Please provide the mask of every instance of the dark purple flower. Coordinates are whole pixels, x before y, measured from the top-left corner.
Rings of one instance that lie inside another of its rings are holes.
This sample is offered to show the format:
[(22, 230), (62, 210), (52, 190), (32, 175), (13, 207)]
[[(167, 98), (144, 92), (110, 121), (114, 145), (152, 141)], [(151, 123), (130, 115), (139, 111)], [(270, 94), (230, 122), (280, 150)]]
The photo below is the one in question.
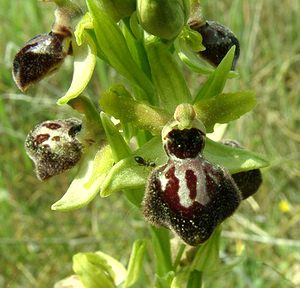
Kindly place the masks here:
[(45, 180), (49, 178), (73, 167), (80, 160), (82, 153), (82, 146), (76, 138), (77, 133), (81, 130), (81, 121), (75, 118), (70, 118), (70, 119), (47, 121), (37, 125), (27, 136), (25, 143), (26, 152), (35, 164), (37, 177), (41, 180)]
[(163, 138), (164, 148), (169, 158), (168, 163), (153, 170), (149, 177), (143, 202), (143, 211), (145, 218), (153, 224), (166, 227), (173, 231), (185, 242), (190, 245), (195, 246), (202, 243), (208, 239), (216, 227), (236, 210), (241, 200), (240, 192), (230, 175), (221, 167), (211, 163), (203, 157), (202, 152), (204, 148), (205, 136), (198, 128), (182, 129), (173, 129)]

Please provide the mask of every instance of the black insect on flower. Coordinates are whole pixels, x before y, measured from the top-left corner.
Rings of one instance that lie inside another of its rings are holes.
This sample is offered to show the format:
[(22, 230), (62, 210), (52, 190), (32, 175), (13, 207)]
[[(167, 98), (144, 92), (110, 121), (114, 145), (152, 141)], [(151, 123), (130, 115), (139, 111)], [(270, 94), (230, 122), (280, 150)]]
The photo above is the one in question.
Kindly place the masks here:
[(134, 158), (137, 163), (142, 166), (151, 167), (156, 167), (156, 163), (152, 161), (148, 161), (143, 158), (144, 157), (139, 156), (135, 156)]
[(63, 62), (66, 56), (72, 52), (71, 40), (70, 35), (59, 34), (51, 32), (48, 34), (42, 34), (35, 37), (26, 43), (24, 47), (22, 47), (16, 55), (13, 62), (13, 77), (16, 84), (21, 91), (26, 91), (29, 86), (39, 81), (45, 77), (51, 74), (59, 68)]
[[(254, 170), (250, 170), (233, 174), (231, 175), (234, 180), (236, 184), (239, 188), (241, 192), (243, 199), (245, 199), (251, 196), (257, 192), (262, 183), (262, 175), (260, 169), (252, 169)], [(226, 140), (222, 142), (224, 143), (223, 144), (233, 147), (238, 148), (243, 148), (241, 144), (235, 140)]]
[(202, 154), (205, 144), (205, 135), (199, 128), (178, 129), (173, 127), (172, 129), (164, 129), (162, 133), (163, 145), (169, 159), (166, 164), (153, 170), (149, 177), (143, 202), (143, 213), (146, 219), (155, 225), (167, 227), (174, 232), (185, 242), (190, 245), (195, 246), (207, 240), (217, 226), (237, 209), (242, 198), (239, 190), (229, 173), (225, 171), (225, 169), (206, 160)]
[(215, 66), (218, 66), (232, 46), (236, 45), (235, 53), (232, 65), (232, 70), (235, 69), (240, 52), (240, 46), (239, 42), (237, 38), (231, 30), (225, 26), (214, 21), (200, 21), (194, 20), (189, 23), (190, 28), (197, 31), (202, 35), (202, 43), (206, 49), (197, 53), (202, 57)]
[(73, 167), (80, 160), (82, 153), (82, 144), (76, 139), (76, 135), (80, 132), (82, 125), (81, 121), (75, 118), (71, 118), (69, 119), (45, 121), (41, 123), (34, 127), (34, 128), (28, 135), (25, 142), (25, 148), (27, 153), (34, 163), (37, 176), (40, 180), (45, 180), (53, 176), (61, 173)]

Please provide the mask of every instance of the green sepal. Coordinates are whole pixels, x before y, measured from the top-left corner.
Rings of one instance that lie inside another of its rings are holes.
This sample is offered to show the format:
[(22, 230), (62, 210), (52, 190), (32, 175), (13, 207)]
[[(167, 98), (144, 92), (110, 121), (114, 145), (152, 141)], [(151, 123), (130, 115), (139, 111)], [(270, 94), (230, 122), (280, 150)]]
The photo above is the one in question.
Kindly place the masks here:
[(269, 165), (268, 161), (258, 154), (244, 149), (230, 147), (230, 146), (215, 142), (207, 138), (204, 151), (204, 157), (212, 163), (217, 164), (223, 167), (227, 170), (232, 174), (240, 172), (245, 171), (266, 167)]
[(116, 162), (131, 155), (131, 151), (128, 145), (127, 144), (119, 131), (107, 115), (103, 112), (101, 112), (100, 115), (102, 122), (103, 128), (104, 128), (108, 143), (110, 145), (112, 152), (114, 161)]
[(203, 272), (213, 271), (217, 269), (220, 262), (219, 256), (220, 244), (221, 227), (219, 225), (215, 230), (211, 236), (208, 241), (199, 246), (198, 250), (196, 253), (192, 263), (190, 267), (191, 271), (196, 270)]
[(135, 284), (138, 280), (140, 276), (143, 265), (143, 261), (146, 249), (146, 240), (143, 240), (139, 239), (134, 242), (129, 262), (127, 270), (127, 275), (124, 285), (123, 283), (123, 288), (127, 288), (130, 287)]
[(102, 252), (99, 251), (94, 253), (78, 253), (73, 256), (73, 268), (74, 272), (78, 275), (85, 288), (115, 288), (124, 281), (127, 272), (123, 265), (118, 261), (110, 256)]
[(110, 65), (111, 65), (122, 75), (130, 81), (134, 85), (143, 89), (150, 99), (154, 93), (154, 88), (150, 80), (145, 74), (138, 66), (135, 62), (131, 55), (129, 50), (125, 39), (119, 27), (102, 9), (97, 3), (96, 1), (91, 0), (87, 0), (88, 7), (90, 11), (94, 21), (94, 29), (96, 36), (98, 44), (104, 54)]
[(153, 81), (160, 100), (161, 104), (168, 112), (173, 113), (178, 104), (183, 103), (191, 103), (191, 95), (183, 75), (174, 57), (168, 49), (166, 45), (159, 41), (155, 40), (153, 41), (149, 41), (146, 45), (146, 49), (149, 61), (152, 74)]
[(97, 49), (93, 39), (85, 29), (91, 29), (91, 23), (88, 15), (83, 17), (82, 22), (83, 23), (79, 22), (75, 31), (75, 35), (77, 44), (73, 40), (73, 52), (74, 56), (73, 71), (73, 76), (71, 84), (66, 94), (57, 101), (57, 104), (61, 105), (65, 104), (70, 100), (75, 98), (82, 93), (88, 84), (92, 76), (96, 63)]
[(237, 119), (254, 108), (256, 104), (256, 99), (254, 91), (238, 91), (240, 92), (228, 93), (223, 93), (211, 98), (201, 100), (197, 102), (194, 106), (197, 115), (204, 124), (206, 128), (207, 132), (212, 132), (215, 124), (218, 123), (223, 124)]
[(164, 110), (157, 107), (148, 105), (142, 102), (137, 101), (132, 98), (129, 93), (124, 86), (120, 85), (115, 85), (108, 90), (103, 93), (100, 99), (100, 105), (104, 111), (118, 119), (123, 123), (130, 123), (136, 127), (150, 131), (153, 134), (159, 135), (163, 127), (171, 118), (171, 114), (168, 113)]
[(233, 58), (234, 58), (235, 46), (232, 46), (226, 55), (216, 69), (210, 75), (206, 81), (201, 87), (196, 96), (194, 100), (194, 104), (201, 100), (207, 99), (222, 93), (224, 87), (230, 71), (232, 66)]
[(162, 148), (162, 145), (160, 137), (153, 137), (150, 141), (137, 150), (129, 157), (123, 159), (114, 165), (108, 174), (103, 183), (101, 187), (101, 191), (100, 196), (104, 197), (108, 196), (112, 193), (124, 190), (136, 189), (144, 187), (149, 174), (153, 168), (149, 167), (142, 166), (135, 161), (134, 157), (137, 156), (143, 157), (147, 161), (154, 161), (156, 165), (160, 165), (167, 162), (167, 157)]
[[(134, 156), (140, 156), (147, 160), (153, 161), (158, 166), (166, 163), (168, 158), (164, 151), (160, 137), (154, 137), (148, 142), (135, 152), (130, 157), (123, 159), (114, 165), (105, 179), (101, 188), (101, 196), (104, 197), (109, 195), (112, 193), (126, 189), (132, 189), (144, 187), (152, 168), (139, 165), (134, 159)], [(215, 142), (207, 138), (203, 156), (209, 161), (215, 164), (223, 167), (231, 173), (236, 173), (249, 170), (262, 168), (268, 166), (269, 164), (261, 155), (244, 149), (235, 148)]]
[(77, 209), (87, 205), (98, 193), (101, 185), (106, 175), (109, 170), (113, 165), (112, 153), (110, 148), (108, 145), (104, 145), (99, 151), (96, 151), (96, 147), (92, 147), (85, 153), (84, 157), (81, 161), (78, 173), (65, 194), (64, 194), (62, 198), (51, 206), (51, 210), (63, 211), (67, 211)]

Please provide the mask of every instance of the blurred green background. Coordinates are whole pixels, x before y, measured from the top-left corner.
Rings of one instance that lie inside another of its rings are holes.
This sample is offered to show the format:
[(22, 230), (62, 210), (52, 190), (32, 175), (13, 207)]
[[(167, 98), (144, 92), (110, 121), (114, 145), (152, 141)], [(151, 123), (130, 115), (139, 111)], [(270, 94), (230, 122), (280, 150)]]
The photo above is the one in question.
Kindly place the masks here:
[[(230, 124), (225, 136), (236, 139), (249, 149), (267, 155), (271, 162), (271, 166), (263, 170), (264, 182), (260, 190), (251, 201), (244, 202), (237, 213), (224, 224), (224, 234), (222, 245), (222, 257), (232, 257), (242, 252), (244, 260), (232, 270), (207, 279), (209, 287), (300, 287), (300, 98), (300, 48), (299, 39), (300, 17), (300, 0), (254, 0), (248, 1), (238, 0), (202, 1), (204, 15), (209, 20), (215, 20), (230, 27), (241, 41), (241, 54), (238, 67), (241, 76), (239, 80), (229, 81), (226, 90), (253, 89), (257, 92), (258, 103), (255, 110), (236, 122)], [(0, 147), (0, 287), (53, 287), (54, 283), (72, 273), (72, 255), (81, 251), (103, 250), (126, 264), (134, 238), (146, 236), (148, 232), (138, 213), (118, 193), (106, 199), (97, 198), (86, 208), (69, 213), (53, 212), (49, 207), (64, 194), (75, 171), (60, 176), (43, 183), (38, 181), (33, 172), (33, 165), (24, 152), (23, 144), (26, 135), (33, 126), (42, 120), (69, 117), (76, 114), (68, 107), (58, 107), (55, 103), (68, 87), (72, 74), (72, 62), (69, 58), (57, 74), (43, 81), (24, 94), (20, 93), (11, 79), (11, 60), (23, 43), (38, 34), (49, 32), (53, 19), (53, 5), (32, 0), (0, 1)], [(101, 92), (117, 79), (114, 71), (100, 63), (86, 92), (96, 101)], [(188, 80), (191, 87), (197, 87), (202, 79), (196, 75), (190, 75)], [(145, 277), (151, 277), (150, 267), (145, 266)]]

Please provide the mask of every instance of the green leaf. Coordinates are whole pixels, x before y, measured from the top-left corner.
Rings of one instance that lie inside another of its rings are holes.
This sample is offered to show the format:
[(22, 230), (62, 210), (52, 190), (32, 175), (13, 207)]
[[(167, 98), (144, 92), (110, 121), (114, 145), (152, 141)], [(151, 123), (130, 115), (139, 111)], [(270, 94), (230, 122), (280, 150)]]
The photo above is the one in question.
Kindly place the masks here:
[(171, 119), (171, 115), (164, 110), (157, 107), (148, 105), (144, 103), (137, 101), (131, 98), (128, 91), (123, 86), (119, 85), (115, 85), (108, 90), (103, 93), (100, 99), (100, 105), (104, 111), (118, 119), (123, 123), (131, 123), (136, 127), (150, 131), (153, 134), (160, 134), (161, 131), (164, 125)]
[(232, 46), (231, 48), (218, 66), (213, 73), (211, 73), (207, 80), (202, 86), (197, 94), (195, 98), (194, 103), (196, 103), (200, 100), (207, 99), (217, 95), (221, 93), (225, 85), (229, 73), (231, 69), (234, 56), (235, 48), (235, 46)]
[(212, 271), (218, 269), (218, 267), (220, 260), (219, 261), (220, 240), (221, 230), (220, 226), (218, 226), (213, 233), (209, 240), (204, 243), (205, 244), (200, 245), (198, 250), (196, 254), (190, 267), (191, 271), (196, 270), (201, 272), (205, 272)]
[(230, 147), (230, 146), (215, 142), (207, 138), (205, 147), (204, 152), (204, 157), (212, 163), (220, 165), (226, 169), (232, 174), (240, 172), (245, 171), (262, 168), (267, 166), (270, 164), (262, 156), (256, 153), (243, 149)]
[(194, 106), (194, 108), (198, 116), (204, 124), (208, 132), (212, 132), (213, 128), (216, 123), (227, 123), (237, 119), (254, 108), (256, 104), (255, 91), (240, 91), (233, 93), (228, 93), (220, 94), (212, 98), (204, 99), (197, 102)]
[(143, 260), (146, 248), (146, 240), (136, 240), (134, 243), (131, 254), (128, 266), (127, 273), (128, 271), (127, 276), (123, 287), (126, 288), (131, 286), (136, 283), (136, 282), (140, 276), (142, 267), (143, 267)]
[(97, 1), (87, 0), (88, 7), (90, 11), (94, 21), (94, 28), (98, 44), (108, 61), (118, 72), (129, 80), (133, 84), (143, 89), (150, 99), (154, 94), (154, 88), (150, 80), (145, 74), (138, 66), (135, 62), (131, 55), (127, 45), (124, 37), (119, 27), (101, 8), (97, 3)]
[(86, 288), (114, 288), (118, 285), (123, 282), (126, 276), (126, 270), (122, 264), (110, 256), (99, 251), (95, 253), (79, 253), (73, 256), (73, 269), (76, 274), (80, 277), (80, 279)]
[(107, 140), (112, 150), (113, 155), (113, 159), (117, 162), (122, 159), (127, 157), (131, 155), (131, 151), (121, 134), (116, 127), (112, 122), (108, 116), (103, 112), (101, 112), (100, 116), (102, 121), (103, 127), (105, 131), (107, 138)]
[(91, 36), (85, 31), (83, 31), (82, 37), (84, 37), (85, 41), (81, 46), (77, 46), (73, 41), (74, 64), (73, 73), (73, 77), (72, 82), (66, 94), (57, 101), (57, 104), (61, 105), (65, 104), (70, 100), (75, 98), (82, 93), (85, 88), (89, 82), (92, 76), (96, 63), (96, 59), (97, 51), (96, 46)]
[(134, 152), (130, 157), (123, 159), (114, 165), (103, 182), (100, 195), (103, 197), (109, 196), (112, 193), (121, 191), (127, 189), (127, 190), (140, 188), (144, 187), (148, 177), (151, 171), (152, 167), (148, 167), (142, 166), (135, 161), (134, 156), (138, 156), (142, 157), (147, 161), (154, 161), (156, 165), (160, 165), (166, 163), (167, 157), (163, 150), (161, 141), (160, 137), (154, 137), (148, 142), (139, 149)]
[(107, 173), (113, 164), (112, 153), (108, 145), (104, 146), (97, 152), (95, 147), (90, 148), (86, 153), (82, 161), (77, 174), (67, 191), (61, 199), (52, 205), (51, 210), (66, 211), (77, 209), (87, 205), (97, 194), (104, 179)]
[(191, 102), (191, 95), (185, 80), (181, 71), (173, 55), (171, 54), (166, 45), (158, 41), (154, 41), (146, 43), (146, 49), (149, 61), (152, 74), (153, 81), (157, 90), (161, 104), (168, 112), (173, 113), (178, 104)]

